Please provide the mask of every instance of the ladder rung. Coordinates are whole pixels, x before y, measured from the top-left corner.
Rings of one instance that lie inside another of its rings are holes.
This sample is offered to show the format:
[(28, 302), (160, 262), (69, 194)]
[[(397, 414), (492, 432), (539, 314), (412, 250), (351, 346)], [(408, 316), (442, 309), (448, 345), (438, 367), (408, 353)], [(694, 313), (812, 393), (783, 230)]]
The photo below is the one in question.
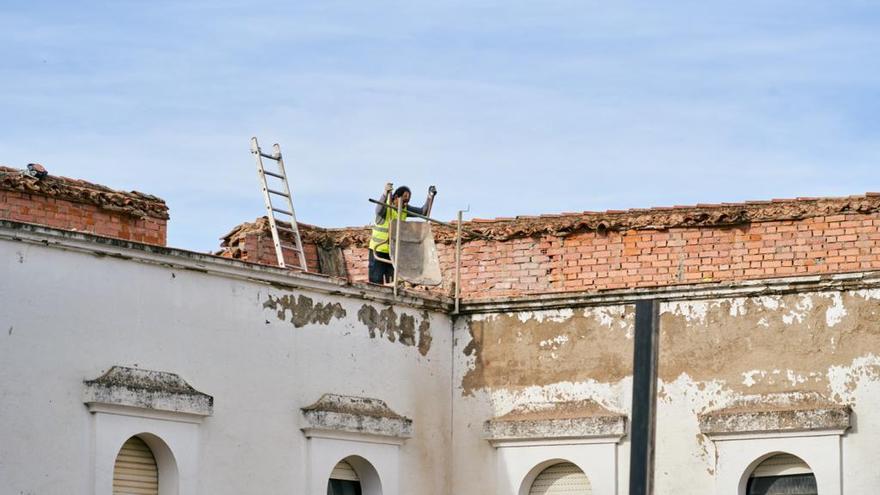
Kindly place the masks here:
[(276, 229), (280, 231), (283, 231), (292, 233), (296, 234), (297, 232), (293, 229), (288, 228), (284, 227), (277, 226)]
[(277, 156), (269, 154), (263, 153), (261, 150), (260, 155), (263, 157), (274, 160), (278, 161), (282, 158), (279, 156)]
[(272, 176), (277, 178), (284, 179), (284, 176), (281, 174), (265, 170), (262, 170), (262, 172), (266, 175)]
[(269, 188), (267, 188), (267, 191), (274, 194), (285, 197), (289, 197), (290, 196), (286, 193)]
[(279, 213), (285, 214), (291, 216), (293, 216), (293, 213), (288, 211), (273, 207), (272, 210)]
[(281, 245), (281, 249), (286, 250), (298, 252), (301, 250), (293, 246)]

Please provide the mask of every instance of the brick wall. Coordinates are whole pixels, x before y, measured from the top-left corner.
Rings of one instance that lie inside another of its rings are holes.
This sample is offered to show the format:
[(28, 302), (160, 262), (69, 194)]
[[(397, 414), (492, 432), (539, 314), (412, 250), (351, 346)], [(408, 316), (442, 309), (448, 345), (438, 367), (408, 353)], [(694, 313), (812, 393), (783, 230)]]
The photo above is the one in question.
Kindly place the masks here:
[[(880, 219), (878, 215), (845, 214), (786, 221), (773, 221), (739, 226), (704, 228), (699, 227), (599, 233), (583, 232), (562, 237), (549, 235), (498, 242), (475, 241), (465, 244), (462, 253), (462, 295), (471, 298), (495, 297), (565, 291), (593, 291), (624, 288), (661, 286), (685, 283), (728, 281), (880, 269)], [(454, 248), (445, 244), (439, 251), (444, 273), (451, 276), (454, 265)]]
[(140, 193), (115, 191), (105, 187), (83, 181), (51, 176), (39, 179), (22, 175), (19, 170), (0, 166), (0, 219), (37, 224), (68, 230), (73, 230), (149, 244), (165, 245), (167, 237), (166, 225), (168, 217), (166, 204), (161, 199)]
[[(252, 223), (241, 224), (223, 237), (221, 256), (256, 263), (274, 266), (278, 265), (274, 244), (267, 218), (263, 217)], [(303, 238), (303, 248), (309, 273), (320, 273), (320, 267), (317, 244)], [(282, 236), (287, 244), (294, 245), (293, 237), (282, 231)], [(303, 234), (313, 227), (306, 225), (300, 225), (300, 230)], [(279, 226), (288, 228), (289, 224), (279, 221)], [(290, 252), (288, 256), (295, 257), (296, 252)], [(294, 257), (293, 263), (298, 263)], [(289, 265), (292, 259), (287, 259)]]
[[(242, 250), (239, 259), (246, 261), (274, 266), (278, 265), (273, 239), (270, 232), (265, 232), (267, 233), (248, 237)], [(306, 258), (306, 263), (310, 272), (319, 272), (319, 266), (317, 250), (317, 246), (313, 243), (309, 243), (303, 242), (303, 248)], [(298, 264), (298, 260), (295, 257), (296, 253), (291, 252), (285, 254), (288, 265), (293, 264)]]
[[(461, 283), (462, 297), (475, 299), (573, 291), (598, 291), (612, 289), (662, 286), (700, 282), (725, 282), (779, 277), (880, 269), (880, 194), (842, 198), (806, 199), (595, 213), (553, 215), (513, 219), (473, 220), (466, 227), (490, 236), (494, 240), (474, 240), (463, 243)], [(307, 241), (341, 249), (350, 281), (366, 282), (368, 228), (314, 229), (303, 233)], [(438, 290), (451, 295), (454, 276), (454, 238), (451, 230), (440, 228), (434, 231), (445, 284)]]

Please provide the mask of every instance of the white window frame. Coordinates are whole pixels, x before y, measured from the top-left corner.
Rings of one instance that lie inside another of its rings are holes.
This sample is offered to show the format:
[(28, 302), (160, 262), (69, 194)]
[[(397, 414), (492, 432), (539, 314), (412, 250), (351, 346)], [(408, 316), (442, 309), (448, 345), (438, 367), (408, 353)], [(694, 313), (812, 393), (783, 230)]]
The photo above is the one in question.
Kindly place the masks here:
[(617, 495), (617, 481), (618, 445), (626, 433), (626, 416), (609, 412), (604, 415), (556, 420), (507, 421), (502, 418), (485, 422), (484, 436), (496, 450), (496, 483), (498, 495), (528, 495), (533, 482), (544, 469), (559, 462), (569, 462), (580, 468), (589, 479), (593, 495)]
[(715, 477), (717, 495), (745, 495), (749, 478), (756, 467), (767, 458), (776, 453), (786, 453), (799, 457), (810, 467), (816, 479), (818, 492), (823, 495), (842, 495), (841, 448), (842, 430), (817, 433), (804, 432), (761, 434), (749, 434), (733, 436), (715, 436), (713, 440), (716, 446), (717, 463)]
[[(84, 381), (83, 401), (89, 409), (91, 426), (90, 479), (91, 492), (95, 495), (112, 495), (115, 462), (122, 445), (133, 436), (138, 436), (149, 446), (154, 455), (159, 473), (159, 495), (196, 495), (198, 486), (199, 426), (204, 417), (212, 413), (213, 398), (195, 391), (186, 394), (171, 392), (159, 393), (149, 389), (139, 389), (137, 383), (142, 383), (146, 377), (191, 388), (177, 374), (115, 366), (99, 379)], [(128, 377), (137, 377), (127, 384)]]
[(328, 482), (333, 469), (339, 461), (346, 460), (358, 475), (363, 495), (400, 495), (400, 447), (412, 434), (412, 420), (395, 414), (383, 401), (377, 399), (325, 394), (316, 403), (302, 409), (302, 430), (307, 439), (307, 495), (326, 495)]
[(768, 457), (777, 453), (787, 453), (798, 457), (810, 467), (816, 480), (818, 492), (823, 495), (843, 495), (842, 460), (842, 437), (850, 427), (851, 411), (849, 407), (834, 404), (817, 393), (789, 393), (744, 397), (739, 403), (726, 409), (705, 413), (700, 416), (700, 431), (714, 442), (716, 455), (715, 495), (745, 495), (748, 481), (755, 468)]

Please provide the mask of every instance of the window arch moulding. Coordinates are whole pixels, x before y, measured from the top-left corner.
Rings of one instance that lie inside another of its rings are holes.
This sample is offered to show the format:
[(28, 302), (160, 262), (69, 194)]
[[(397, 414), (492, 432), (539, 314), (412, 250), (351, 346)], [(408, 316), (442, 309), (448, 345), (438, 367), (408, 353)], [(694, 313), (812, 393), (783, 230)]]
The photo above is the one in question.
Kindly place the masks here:
[(302, 409), (303, 425), (302, 430), (307, 438), (318, 437), (337, 438), (400, 445), (413, 435), (413, 421), (395, 412), (383, 401), (378, 399), (330, 394), (324, 394), (318, 401)]
[(486, 421), (483, 430), (484, 438), (495, 447), (532, 444), (565, 443), (618, 443), (626, 433), (626, 416), (609, 410), (591, 400), (579, 401), (530, 404), (513, 410), (506, 414)]
[(699, 418), (700, 431), (714, 442), (716, 459), (715, 476), (716, 495), (744, 495), (748, 478), (755, 466), (763, 459), (774, 453), (785, 453), (797, 456), (813, 469), (819, 492), (825, 495), (841, 495), (843, 482), (841, 438), (851, 426), (851, 410), (849, 406), (835, 403), (816, 392), (792, 392), (788, 393), (746, 396), (723, 408), (701, 414)]
[[(308, 493), (326, 493), (330, 474), (340, 460), (347, 459), (360, 477), (364, 495), (397, 495), (413, 491), (414, 486), (402, 491), (400, 484), (400, 446), (413, 435), (413, 421), (391, 409), (384, 401), (378, 399), (330, 394), (324, 394), (314, 404), (301, 408), (302, 430), (308, 441)], [(372, 469), (363, 469), (367, 463)]]
[(91, 416), (90, 484), (94, 495), (111, 495), (113, 490), (113, 469), (121, 446), (132, 436), (139, 436), (153, 451), (159, 470), (159, 492), (163, 495), (196, 495), (199, 476), (198, 456), (199, 432), (202, 421), (213, 413), (213, 397), (197, 390), (175, 373), (120, 366), (114, 366), (100, 377), (83, 382), (82, 398)]
[(610, 410), (591, 400), (565, 402), (533, 403), (517, 408), (503, 415), (484, 422), (483, 436), (496, 450), (496, 493), (508, 495), (527, 495), (533, 480), (547, 466), (563, 461), (572, 463), (582, 470), (591, 483), (593, 495), (615, 495), (617, 491), (617, 474), (618, 444), (626, 434), (626, 415)]
[(815, 392), (771, 394), (744, 397), (727, 407), (701, 414), (699, 420), (701, 432), (713, 439), (722, 439), (729, 436), (746, 435), (778, 434), (804, 432), (836, 434), (841, 435), (850, 427), (851, 410), (849, 406), (836, 404)]
[(195, 389), (178, 375), (174, 373), (119, 366), (115, 366), (96, 379), (84, 381), (83, 401), (89, 408), (90, 412), (105, 412), (190, 422), (198, 422), (213, 413), (213, 397)]

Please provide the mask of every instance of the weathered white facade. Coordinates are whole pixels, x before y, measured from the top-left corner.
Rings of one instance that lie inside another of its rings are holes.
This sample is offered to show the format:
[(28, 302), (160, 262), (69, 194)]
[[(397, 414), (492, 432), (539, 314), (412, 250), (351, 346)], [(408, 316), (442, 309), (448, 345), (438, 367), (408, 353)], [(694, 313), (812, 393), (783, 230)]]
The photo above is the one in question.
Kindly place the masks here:
[(448, 301), (408, 293), (396, 299), (386, 290), (207, 256), (0, 221), (0, 477), (3, 494), (111, 493), (108, 471), (119, 448), (130, 435), (140, 435), (157, 456), (161, 494), (325, 494), (331, 469), (344, 458), (357, 471), (365, 494), (525, 494), (544, 468), (565, 460), (582, 469), (595, 495), (627, 494), (633, 301), (648, 297), (662, 299), (660, 373), (655, 494), (743, 495), (749, 475), (763, 460), (776, 453), (794, 454), (810, 466), (822, 495), (875, 493), (880, 482), (873, 460), (880, 457), (880, 277), (873, 273), (820, 276), (708, 286), (704, 285), (465, 303), (461, 315), (452, 315)]
[[(821, 494), (872, 494), (880, 484), (880, 474), (869, 466), (880, 453), (878, 408), (880, 329), (879, 280), (875, 274), (849, 274), (742, 283), (726, 287), (696, 286), (582, 296), (558, 295), (529, 300), (488, 302), (467, 307), (472, 314), (456, 322), (454, 441), (455, 493), (475, 493), (481, 489), (500, 494), (520, 494), (528, 477), (509, 475), (510, 467), (551, 457), (545, 446), (555, 445), (558, 457), (574, 461), (604, 438), (616, 440), (603, 457), (581, 462), (601, 464), (612, 460), (616, 468), (594, 476), (617, 478), (612, 488), (594, 493), (628, 493), (628, 437), (616, 439), (586, 425), (564, 439), (556, 438), (571, 425), (571, 417), (592, 418), (593, 425), (615, 413), (628, 415), (631, 399), (631, 367), (634, 300), (651, 296), (667, 301), (661, 304), (661, 331), (655, 493), (743, 495), (750, 475), (764, 459), (779, 453), (793, 454), (810, 466)], [(521, 429), (529, 433), (517, 449), (506, 449), (511, 443), (493, 441), (497, 418), (521, 415)], [(575, 416), (560, 407), (567, 404), (597, 404)], [(494, 470), (498, 472), (492, 488), (479, 475)], [(575, 454), (563, 455), (573, 443), (583, 444)], [(580, 466), (589, 475), (592, 465)]]
[[(142, 434), (157, 456), (161, 480), (170, 470), (162, 462), (173, 458), (180, 483), (159, 493), (200, 494), (326, 494), (328, 475), (337, 462), (353, 454), (365, 459), (364, 478), (372, 468), (381, 481), (381, 494), (446, 493), (449, 479), (451, 362), (451, 322), (435, 301), (405, 297), (392, 304), (388, 291), (347, 286), (322, 277), (292, 277), (286, 272), (213, 257), (24, 226), (12, 230), (5, 224), (0, 235), (0, 320), (3, 326), (0, 360), (0, 494), (109, 494), (113, 457), (129, 435)], [(172, 406), (134, 407), (124, 401), (96, 400), (84, 381), (96, 379), (116, 365), (177, 375), (194, 389), (214, 398), (210, 415), (168, 410)], [(410, 433), (367, 429), (360, 434), (343, 431), (305, 434), (304, 409), (328, 393), (381, 400), (397, 415), (413, 419)]]

